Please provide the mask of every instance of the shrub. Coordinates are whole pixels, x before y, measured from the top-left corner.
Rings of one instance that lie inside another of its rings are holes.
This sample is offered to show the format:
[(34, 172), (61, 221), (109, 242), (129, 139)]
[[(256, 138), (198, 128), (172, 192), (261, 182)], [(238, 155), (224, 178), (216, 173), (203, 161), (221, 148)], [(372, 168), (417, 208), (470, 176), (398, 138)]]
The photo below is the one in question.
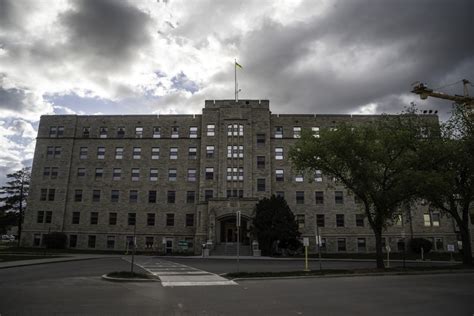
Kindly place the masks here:
[(55, 249), (62, 249), (66, 248), (67, 240), (67, 235), (61, 232), (52, 232), (43, 236), (46, 248)]
[(418, 253), (418, 254), (421, 253), (421, 248), (423, 248), (424, 254), (426, 254), (430, 252), (433, 246), (432, 242), (430, 240), (423, 238), (412, 238), (410, 242), (410, 248), (411, 248), (413, 252)]

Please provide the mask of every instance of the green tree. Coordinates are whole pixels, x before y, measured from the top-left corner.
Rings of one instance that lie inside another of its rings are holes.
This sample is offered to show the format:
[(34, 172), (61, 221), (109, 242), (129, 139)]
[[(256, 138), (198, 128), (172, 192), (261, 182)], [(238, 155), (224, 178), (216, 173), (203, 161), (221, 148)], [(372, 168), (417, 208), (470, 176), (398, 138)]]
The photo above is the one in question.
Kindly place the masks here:
[(414, 146), (419, 138), (418, 117), (409, 113), (404, 115), (396, 116), (384, 115), (369, 122), (356, 126), (345, 124), (338, 125), (336, 130), (322, 130), (320, 137), (315, 137), (308, 131), (304, 131), (302, 137), (290, 151), (290, 159), (297, 170), (313, 172), (319, 170), (329, 178), (334, 178), (342, 184), (363, 202), (364, 210), (370, 226), (374, 233), (376, 245), (376, 262), (378, 268), (384, 268), (382, 245), (382, 233), (394, 220), (401, 207), (404, 203), (409, 203), (415, 199), (416, 195), (415, 161)]
[(294, 216), (286, 201), (283, 197), (278, 197), (273, 195), (269, 198), (265, 198), (259, 201), (255, 207), (255, 217), (253, 221), (253, 232), (258, 240), (263, 253), (267, 255), (271, 255), (274, 242), (279, 241), (279, 247), (284, 249), (297, 247), (299, 244), (298, 238), (300, 234), (298, 230), (298, 226)]
[[(4, 202), (0, 209), (1, 218), (14, 218), (18, 226), (18, 245), (20, 241), (24, 214), (24, 210), (26, 206), (26, 201), (28, 194), (31, 174), (29, 168), (24, 168), (11, 174), (7, 174), (7, 180), (6, 185), (0, 188), (0, 202)], [(11, 225), (11, 221), (6, 224)]]

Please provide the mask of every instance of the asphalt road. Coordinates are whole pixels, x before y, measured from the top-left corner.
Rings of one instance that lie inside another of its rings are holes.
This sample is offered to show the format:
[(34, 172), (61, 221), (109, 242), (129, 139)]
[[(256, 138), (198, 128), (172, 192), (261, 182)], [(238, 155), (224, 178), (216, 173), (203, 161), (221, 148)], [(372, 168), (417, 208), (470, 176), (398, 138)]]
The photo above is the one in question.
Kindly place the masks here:
[(16, 315), (346, 315), (472, 315), (474, 311), (474, 274), (453, 274), (406, 276), (353, 277), (271, 280), (261, 281), (242, 281), (235, 286), (177, 287), (164, 289), (159, 282), (145, 283), (114, 283), (101, 280), (100, 275), (107, 272), (128, 269), (130, 264), (120, 259), (100, 259), (33, 266), (0, 270), (0, 312), (1, 316)]

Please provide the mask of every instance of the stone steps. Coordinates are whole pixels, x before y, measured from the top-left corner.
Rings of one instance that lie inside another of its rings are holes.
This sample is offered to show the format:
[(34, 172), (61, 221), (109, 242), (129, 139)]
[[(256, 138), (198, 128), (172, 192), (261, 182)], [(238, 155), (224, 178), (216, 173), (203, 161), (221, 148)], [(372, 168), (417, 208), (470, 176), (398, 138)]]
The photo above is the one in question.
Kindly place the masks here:
[[(237, 254), (237, 243), (229, 243), (225, 244), (221, 244), (215, 245), (214, 249), (210, 252), (211, 257), (212, 256), (236, 256)], [(251, 246), (247, 245), (240, 245), (239, 254), (242, 256), (250, 256), (252, 255), (252, 251)]]

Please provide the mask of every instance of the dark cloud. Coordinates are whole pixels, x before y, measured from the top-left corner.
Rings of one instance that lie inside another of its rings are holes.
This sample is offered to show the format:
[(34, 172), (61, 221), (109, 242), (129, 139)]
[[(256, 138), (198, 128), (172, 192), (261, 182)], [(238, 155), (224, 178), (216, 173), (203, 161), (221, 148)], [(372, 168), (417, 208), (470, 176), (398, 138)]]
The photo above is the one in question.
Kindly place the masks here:
[(18, 5), (18, 1), (10, 0), (0, 0), (0, 28), (2, 29), (9, 30), (17, 27), (21, 22), (21, 11)]
[(194, 93), (199, 90), (199, 86), (193, 81), (188, 78), (183, 72), (181, 72), (175, 76), (171, 78), (172, 86), (172, 88), (179, 90), (185, 90)]
[(14, 88), (10, 89), (4, 89), (0, 84), (0, 109), (4, 109), (8, 110), (21, 112), (23, 107), (24, 107), (24, 103), (23, 102), (26, 96), (24, 91), (19, 89)]

